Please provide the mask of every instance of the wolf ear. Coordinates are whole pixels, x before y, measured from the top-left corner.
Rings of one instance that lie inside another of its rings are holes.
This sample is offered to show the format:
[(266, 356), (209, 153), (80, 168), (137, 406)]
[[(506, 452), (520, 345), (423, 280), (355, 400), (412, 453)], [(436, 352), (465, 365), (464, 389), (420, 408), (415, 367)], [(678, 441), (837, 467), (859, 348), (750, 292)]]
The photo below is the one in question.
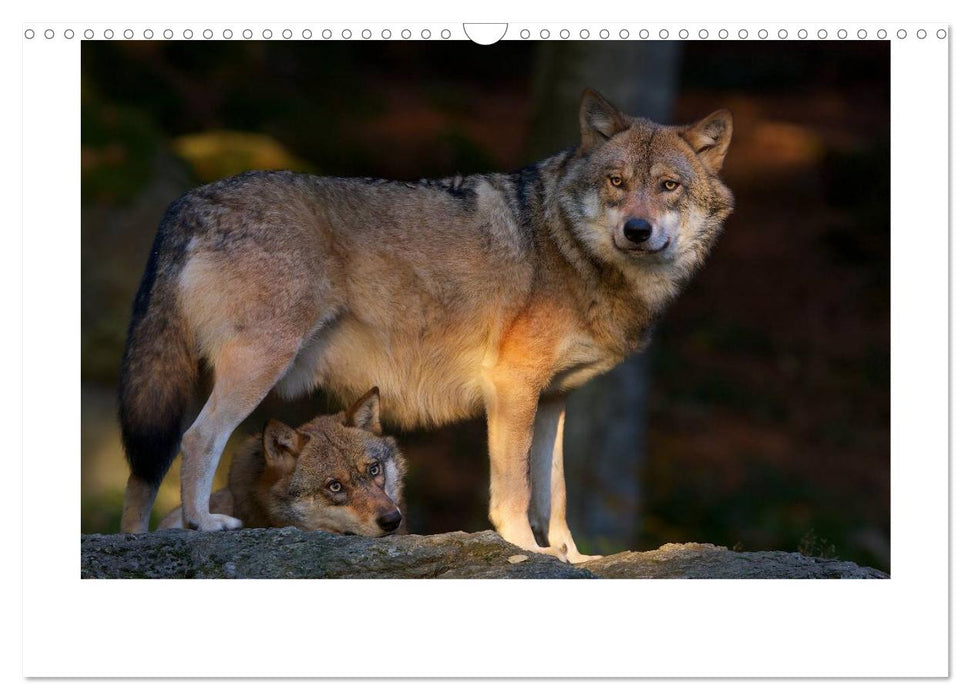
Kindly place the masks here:
[(270, 419), (263, 429), (263, 447), (264, 457), (268, 465), (274, 468), (294, 464), (289, 458), (297, 458), (309, 440), (309, 435), (293, 429), (281, 422)]
[(349, 427), (354, 427), (372, 432), (376, 435), (380, 435), (382, 431), (380, 421), (380, 399), (378, 386), (373, 388), (356, 401), (345, 413), (344, 424)]
[(615, 135), (627, 129), (630, 125), (629, 118), (617, 109), (600, 94), (592, 89), (588, 88), (582, 93), (580, 107), (581, 149), (585, 152), (591, 151)]
[(733, 115), (729, 109), (721, 109), (711, 114), (700, 121), (686, 128), (681, 135), (698, 155), (706, 167), (712, 172), (718, 172), (721, 168), (733, 134)]

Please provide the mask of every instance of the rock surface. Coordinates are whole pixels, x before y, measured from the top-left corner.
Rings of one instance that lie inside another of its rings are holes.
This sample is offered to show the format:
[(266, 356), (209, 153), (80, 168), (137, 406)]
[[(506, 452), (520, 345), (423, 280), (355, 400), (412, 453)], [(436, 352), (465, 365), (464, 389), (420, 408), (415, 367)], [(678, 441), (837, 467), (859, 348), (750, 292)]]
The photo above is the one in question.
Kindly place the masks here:
[(373, 539), (285, 528), (208, 533), (174, 530), (138, 535), (81, 535), (81, 578), (888, 578), (886, 573), (847, 562), (780, 552), (736, 552), (709, 544), (669, 544), (650, 552), (622, 552), (574, 567), (549, 556), (524, 552), (490, 531), (469, 534), (461, 532), (427, 536), (411, 535)]
[(687, 543), (683, 544), (666, 544), (656, 550), (644, 552), (623, 552), (592, 561), (581, 566), (601, 578), (678, 578), (735, 579), (758, 578), (765, 579), (854, 578), (890, 578), (885, 572), (846, 561), (806, 556), (796, 553), (774, 551), (738, 552), (710, 544)]

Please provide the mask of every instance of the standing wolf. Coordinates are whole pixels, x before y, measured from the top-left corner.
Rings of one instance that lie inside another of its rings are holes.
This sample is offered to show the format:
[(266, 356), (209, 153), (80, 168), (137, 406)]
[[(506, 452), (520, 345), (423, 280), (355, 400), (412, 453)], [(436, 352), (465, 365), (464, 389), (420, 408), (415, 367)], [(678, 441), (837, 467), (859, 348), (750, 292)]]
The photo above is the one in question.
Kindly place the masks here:
[[(182, 443), (182, 515), (187, 526), (209, 531), (241, 526), (234, 517), (208, 512), (213, 475), (229, 435), (272, 389), (293, 398), (321, 385), (346, 403), (378, 383), (385, 415), (402, 427), (438, 425), (486, 412), (491, 469), (489, 517), (499, 534), (516, 546), (583, 562), (567, 525), (562, 445), (566, 393), (644, 346), (653, 322), (707, 255), (734, 203), (718, 175), (732, 135), (732, 115), (723, 109), (688, 127), (663, 126), (620, 112), (595, 91), (586, 90), (580, 105), (581, 146), (510, 174), (478, 175), (412, 183), (321, 177), (284, 172), (250, 172), (201, 187), (172, 203), (162, 220), (134, 306), (121, 370), (120, 413), (123, 440), (132, 470), (126, 490), (122, 530), (145, 531), (157, 487)], [(198, 382), (200, 360), (211, 366), (215, 385), (199, 415), (183, 435), (183, 421)]]

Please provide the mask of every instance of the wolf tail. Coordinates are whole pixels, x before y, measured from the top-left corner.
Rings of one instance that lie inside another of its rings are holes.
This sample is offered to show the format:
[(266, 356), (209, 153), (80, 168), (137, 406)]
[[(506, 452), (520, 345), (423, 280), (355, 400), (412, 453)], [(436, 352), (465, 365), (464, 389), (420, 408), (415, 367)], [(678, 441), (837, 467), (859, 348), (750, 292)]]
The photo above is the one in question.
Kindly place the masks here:
[(152, 506), (158, 487), (179, 450), (184, 418), (195, 392), (199, 377), (198, 359), (189, 326), (178, 308), (175, 281), (170, 273), (160, 275), (159, 267), (164, 256), (162, 248), (172, 241), (164, 218), (134, 301), (121, 367), (118, 399), (122, 441), (131, 470), (125, 497), (121, 528), (123, 532), (147, 532)]

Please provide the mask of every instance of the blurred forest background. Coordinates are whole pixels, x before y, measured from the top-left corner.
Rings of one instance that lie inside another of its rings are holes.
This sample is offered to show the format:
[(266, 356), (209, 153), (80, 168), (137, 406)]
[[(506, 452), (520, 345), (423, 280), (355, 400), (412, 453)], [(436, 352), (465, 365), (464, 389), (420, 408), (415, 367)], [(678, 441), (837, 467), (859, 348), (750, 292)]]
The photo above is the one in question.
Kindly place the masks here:
[[(604, 553), (680, 541), (710, 542), (744, 550), (779, 549), (850, 559), (890, 571), (890, 363), (889, 42), (503, 42), (486, 48), (467, 42), (86, 42), (82, 44), (82, 532), (117, 532), (127, 470), (115, 420), (115, 384), (131, 305), (160, 216), (169, 202), (197, 184), (249, 169), (292, 169), (323, 174), (411, 179), (517, 168), (576, 142), (578, 98), (583, 86), (595, 87), (624, 110), (661, 121), (688, 122), (725, 106), (735, 113), (735, 134), (723, 174), (738, 204), (710, 261), (661, 321), (650, 350), (571, 396), (567, 414), (566, 462), (571, 525), (582, 550)], [(399, 437), (412, 466), (406, 490), (411, 532), (487, 529), (488, 468), (484, 420)], [(221, 486), (234, 444), (271, 416), (295, 424), (336, 407), (322, 394), (294, 403), (272, 397), (235, 433), (216, 479)], [(156, 518), (178, 503), (178, 460), (166, 479), (156, 506)]]

